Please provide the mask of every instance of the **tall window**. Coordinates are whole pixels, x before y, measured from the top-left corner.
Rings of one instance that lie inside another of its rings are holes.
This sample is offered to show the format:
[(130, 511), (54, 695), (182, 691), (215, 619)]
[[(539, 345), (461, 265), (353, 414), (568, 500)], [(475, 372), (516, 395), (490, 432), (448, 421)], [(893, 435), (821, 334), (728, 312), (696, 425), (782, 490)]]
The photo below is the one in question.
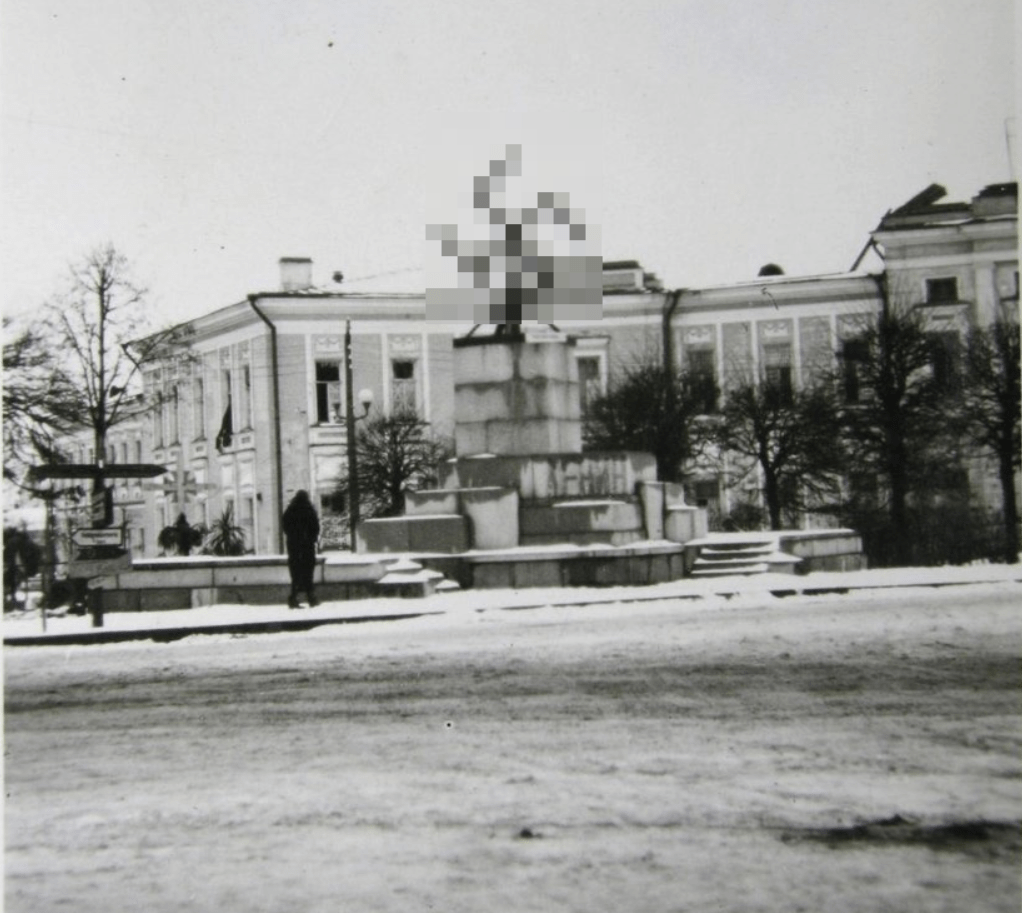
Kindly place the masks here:
[(343, 415), (341, 377), (341, 364), (336, 361), (317, 361), (315, 365), (316, 405), (317, 423), (334, 423), (342, 421)]
[(193, 395), (192, 415), (193, 437), (197, 440), (202, 439), (205, 435), (206, 416), (205, 415), (205, 401), (204, 380), (200, 375), (193, 379), (192, 391)]
[(862, 378), (863, 365), (869, 357), (868, 347), (865, 341), (861, 339), (851, 339), (843, 341), (842, 348), (843, 388), (845, 402), (852, 404), (862, 402), (864, 397)]
[(926, 299), (928, 303), (953, 303), (958, 301), (957, 277), (940, 277), (926, 280)]
[(579, 381), (579, 393), (581, 412), (583, 418), (589, 415), (594, 402), (605, 393), (601, 368), (601, 360), (599, 356), (578, 356), (576, 360), (578, 369)]
[(226, 430), (233, 431), (234, 426), (233, 419), (233, 400), (232, 396), (233, 390), (232, 377), (230, 369), (221, 369), (221, 391), (221, 402), (225, 412), (230, 405), (231, 411), (231, 427)]
[(252, 385), (251, 368), (249, 364), (243, 364), (241, 372), (241, 389), (239, 394), (238, 413), (238, 427), (242, 429), (252, 428)]
[(153, 448), (162, 448), (164, 444), (164, 415), (165, 407), (164, 396), (162, 391), (157, 393), (158, 398), (158, 402), (156, 406), (150, 413), (151, 428), (153, 444)]
[(767, 395), (775, 399), (778, 405), (789, 405), (792, 401), (793, 389), (792, 384), (791, 347), (787, 344), (782, 345), (764, 345), (763, 350), (763, 377)]
[(240, 514), (237, 518), (238, 524), (244, 532), (245, 545), (247, 550), (252, 550), (255, 546), (255, 500), (253, 496), (248, 494), (243, 494), (240, 500)]
[(951, 391), (957, 388), (960, 377), (961, 342), (958, 333), (951, 331), (930, 334), (931, 354), (931, 367), (933, 379), (937, 388), (942, 391)]
[(173, 444), (179, 442), (179, 387), (175, 384), (169, 392), (167, 405), (168, 409), (168, 422), (169, 426), (168, 435), (168, 441)]
[(391, 388), (392, 414), (418, 414), (418, 398), (415, 371), (416, 363), (412, 360), (392, 360), (392, 383)]
[(700, 413), (707, 414), (715, 412), (717, 407), (716, 374), (714, 354), (713, 349), (688, 347), (685, 352), (686, 362), (690, 382), (693, 386), (695, 395), (700, 403)]
[(230, 369), (222, 369), (220, 377), (221, 395), (221, 402), (225, 410), (228, 403), (231, 399), (232, 393), (232, 381)]

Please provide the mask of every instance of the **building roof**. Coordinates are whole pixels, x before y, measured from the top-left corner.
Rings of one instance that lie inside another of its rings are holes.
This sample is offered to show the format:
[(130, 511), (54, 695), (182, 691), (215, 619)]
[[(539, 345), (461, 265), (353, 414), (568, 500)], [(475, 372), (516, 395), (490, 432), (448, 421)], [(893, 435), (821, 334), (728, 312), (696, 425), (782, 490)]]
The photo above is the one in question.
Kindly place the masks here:
[(881, 232), (952, 226), (1006, 219), (1017, 219), (1017, 182), (989, 184), (968, 202), (940, 202), (946, 195), (946, 189), (937, 183), (932, 184), (900, 206), (888, 212), (882, 219), (876, 231)]

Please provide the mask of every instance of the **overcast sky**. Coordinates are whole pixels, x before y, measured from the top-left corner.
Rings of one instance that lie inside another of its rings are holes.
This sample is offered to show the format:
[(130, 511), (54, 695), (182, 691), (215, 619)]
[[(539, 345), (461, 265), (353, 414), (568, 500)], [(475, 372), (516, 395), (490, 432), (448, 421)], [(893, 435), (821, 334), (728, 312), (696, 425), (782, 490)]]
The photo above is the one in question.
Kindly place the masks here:
[(846, 270), (883, 213), (936, 181), (964, 200), (987, 184), (1014, 179), (1004, 136), (1015, 107), (1013, 0), (661, 0), (657, 2), (519, 2), (283, 0), (3, 0), (0, 22), (2, 305), (8, 314), (35, 307), (56, 288), (67, 263), (109, 240), (130, 258), (165, 320), (195, 316), (277, 284), (280, 256), (312, 256), (318, 285), (339, 269), (351, 278), (390, 273), (401, 288), (427, 264), (426, 223), (457, 220), (473, 181), (511, 143), (521, 143), (524, 188), (565, 193), (602, 231), (604, 259), (636, 258), (672, 287), (740, 281), (771, 260), (793, 275)]

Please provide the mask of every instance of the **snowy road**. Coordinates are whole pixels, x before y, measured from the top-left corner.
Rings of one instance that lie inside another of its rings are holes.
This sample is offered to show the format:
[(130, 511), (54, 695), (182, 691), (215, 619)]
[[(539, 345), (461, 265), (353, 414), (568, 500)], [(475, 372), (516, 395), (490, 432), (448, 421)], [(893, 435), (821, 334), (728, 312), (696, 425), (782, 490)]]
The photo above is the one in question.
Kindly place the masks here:
[(1018, 583), (991, 585), (779, 600), (757, 593), (726, 600), (456, 613), (407, 621), (324, 628), (303, 634), (192, 638), (174, 643), (6, 649), (6, 910), (289, 911), (737, 911), (1018, 910), (1020, 898), (1022, 791)]

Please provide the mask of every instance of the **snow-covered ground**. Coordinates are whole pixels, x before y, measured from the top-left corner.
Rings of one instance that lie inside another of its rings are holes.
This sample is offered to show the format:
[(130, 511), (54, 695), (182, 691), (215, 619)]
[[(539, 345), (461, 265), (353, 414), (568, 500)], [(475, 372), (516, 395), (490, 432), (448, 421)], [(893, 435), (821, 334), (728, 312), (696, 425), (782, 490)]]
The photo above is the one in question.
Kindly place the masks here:
[[(115, 631), (151, 630), (285, 620), (307, 620), (408, 614), (420, 612), (454, 614), (486, 610), (586, 603), (644, 602), (672, 596), (717, 604), (722, 596), (749, 595), (754, 598), (769, 591), (792, 590), (796, 592), (844, 588), (864, 589), (1022, 580), (1022, 566), (980, 564), (962, 567), (880, 569), (842, 573), (816, 573), (804, 576), (772, 573), (746, 577), (735, 576), (718, 579), (685, 579), (648, 587), (560, 588), (533, 588), (521, 590), (479, 590), (441, 593), (420, 600), (394, 597), (321, 603), (317, 608), (292, 611), (281, 605), (266, 606), (225, 604), (188, 610), (105, 613), (103, 627)], [(92, 630), (92, 621), (88, 615), (48, 614), (45, 632), (39, 611), (34, 608), (3, 616), (4, 637), (70, 634)]]
[[(851, 578), (881, 588), (886, 572), (697, 583), (684, 581), (658, 588), (461, 593), (436, 598), (335, 604), (301, 612), (436, 611), (404, 621), (326, 626), (302, 633), (194, 636), (177, 642), (6, 648), (6, 910), (480, 911), (795, 911), (1016, 911), (1022, 898), (1022, 777), (1019, 639), (1022, 586), (1007, 569), (993, 566), (896, 575), (901, 588), (776, 597), (769, 590), (787, 587), (839, 588)], [(183, 615), (250, 619), (273, 608), (219, 607)], [(47, 626), (89, 625), (88, 618), (50, 619)], [(38, 632), (39, 616), (5, 624)], [(147, 627), (174, 613), (141, 613)], [(107, 626), (132, 623), (127, 617), (107, 615)], [(968, 586), (930, 586), (986, 578)]]

